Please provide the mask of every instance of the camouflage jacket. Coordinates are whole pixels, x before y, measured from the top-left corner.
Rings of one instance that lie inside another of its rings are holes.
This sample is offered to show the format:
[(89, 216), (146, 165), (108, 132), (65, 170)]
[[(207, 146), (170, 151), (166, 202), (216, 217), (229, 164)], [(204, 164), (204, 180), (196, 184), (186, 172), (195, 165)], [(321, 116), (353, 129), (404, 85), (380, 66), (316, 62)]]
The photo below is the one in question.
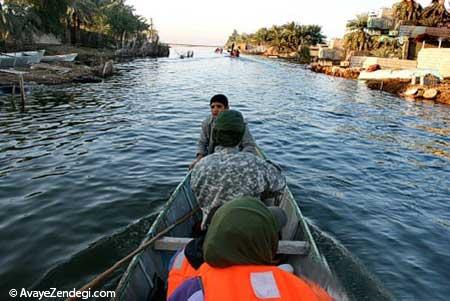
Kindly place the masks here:
[[(200, 137), (197, 144), (197, 151), (196, 155), (203, 154), (201, 155), (205, 156), (214, 152), (213, 134), (213, 126), (214, 128), (216, 118), (211, 115), (202, 122), (202, 128)], [(250, 152), (256, 154), (256, 144), (251, 134), (247, 125), (246, 126), (244, 136), (239, 146), (241, 151)]]
[(216, 152), (204, 158), (197, 163), (192, 171), (190, 184), (197, 199), (202, 208), (204, 219), (202, 225), (204, 227), (205, 220), (210, 210), (238, 197), (249, 196), (259, 198), (263, 194), (282, 192), (286, 185), (286, 179), (282, 174), (280, 168), (276, 166), (272, 163), (247, 152), (239, 152), (238, 147), (229, 148), (218, 146)]

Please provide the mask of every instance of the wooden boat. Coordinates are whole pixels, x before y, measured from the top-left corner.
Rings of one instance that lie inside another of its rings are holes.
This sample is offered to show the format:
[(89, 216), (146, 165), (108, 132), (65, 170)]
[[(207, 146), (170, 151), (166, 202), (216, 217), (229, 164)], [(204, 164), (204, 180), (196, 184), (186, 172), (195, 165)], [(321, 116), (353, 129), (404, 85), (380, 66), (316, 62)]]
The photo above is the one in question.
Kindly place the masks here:
[(45, 50), (43, 49), (44, 50), (32, 51), (28, 51), (22, 52), (22, 55), (25, 56), (29, 57), (29, 61), (31, 64), (35, 64), (40, 63), (45, 54)]
[(30, 65), (32, 59), (29, 59), (32, 57), (24, 56), (17, 56), (15, 62), (14, 67), (25, 67), (29, 65)]
[[(0, 58), (4, 61), (2, 65), (4, 65), (8, 67), (23, 67), (27, 66), (31, 64), (39, 63), (44, 55), (45, 51), (46, 50), (41, 50), (37, 51), (32, 51), (16, 52), (0, 54)], [(14, 58), (16, 59), (11, 59)]]
[(13, 68), (15, 66), (16, 58), (17, 57), (13, 57), (2, 55), (0, 57), (0, 68)]
[[(175, 251), (159, 247), (155, 244), (133, 258), (121, 279), (116, 289), (116, 297), (112, 300), (165, 300), (166, 284), (169, 262)], [(279, 206), (285, 210), (288, 216), (288, 221), (283, 230), (282, 241), (303, 241), (303, 249), (292, 255), (285, 255), (286, 259), (282, 263), (290, 263), (294, 268), (295, 274), (304, 276), (311, 279), (317, 278), (317, 273), (328, 273), (331, 278), (331, 273), (325, 257), (321, 255), (308, 226), (290, 190), (287, 186), (280, 200)], [(199, 207), (190, 185), (190, 174), (188, 174), (177, 187), (170, 197), (165, 206), (151, 227), (143, 243), (190, 212)], [(166, 236), (175, 238), (192, 238), (192, 229), (195, 223), (201, 220), (201, 213), (199, 212), (182, 224), (174, 228)], [(262, 151), (261, 155), (265, 157)], [(338, 298), (341, 300), (346, 298)]]
[(42, 62), (73, 62), (78, 55), (78, 53), (70, 53), (72, 54), (57, 55), (49, 56), (45, 56), (42, 58)]

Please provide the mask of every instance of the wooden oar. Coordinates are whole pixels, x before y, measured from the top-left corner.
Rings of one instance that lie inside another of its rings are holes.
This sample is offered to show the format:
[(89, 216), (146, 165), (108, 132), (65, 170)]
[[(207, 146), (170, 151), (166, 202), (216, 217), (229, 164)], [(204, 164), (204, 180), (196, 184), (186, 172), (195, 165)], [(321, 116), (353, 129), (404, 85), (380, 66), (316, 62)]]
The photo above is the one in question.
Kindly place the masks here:
[[(201, 207), (197, 207), (182, 217), (173, 224), (169, 226), (157, 234), (134, 251), (122, 259), (117, 262), (111, 267), (78, 290), (77, 289), (78, 294), (77, 295), (81, 297), (81, 292), (94, 288), (98, 286), (106, 279), (116, 270), (129, 260), (139, 253), (144, 250), (151, 245), (157, 240), (177, 226), (181, 224), (187, 220), (199, 211)], [(66, 301), (75, 301), (79, 299), (79, 297), (75, 296), (66, 299)]]

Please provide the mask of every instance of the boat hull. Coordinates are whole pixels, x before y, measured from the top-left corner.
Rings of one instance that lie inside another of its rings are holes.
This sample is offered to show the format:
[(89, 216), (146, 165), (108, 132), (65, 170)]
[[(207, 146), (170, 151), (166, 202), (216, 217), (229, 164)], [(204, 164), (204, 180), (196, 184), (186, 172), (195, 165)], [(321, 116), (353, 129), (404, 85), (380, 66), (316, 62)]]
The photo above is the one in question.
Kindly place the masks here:
[[(29, 51), (19, 52), (7, 53), (0, 55), (0, 59), (4, 61), (4, 64), (0, 63), (0, 67), (25, 67), (31, 64), (35, 64), (40, 62), (43, 56), (44, 56), (45, 50), (40, 50), (38, 51)], [(14, 61), (14, 63), (11, 62)]]
[[(134, 257), (120, 281), (116, 290), (116, 297), (112, 300), (165, 300), (165, 294), (166, 288), (165, 284), (168, 274), (169, 262), (174, 253), (169, 251), (158, 251), (148, 247), (145, 251)], [(317, 273), (317, 269), (308, 270), (310, 266), (318, 266), (324, 271), (331, 274), (327, 261), (321, 254), (314, 240), (307, 223), (300, 210), (290, 190), (286, 187), (277, 205), (284, 209), (288, 217), (288, 221), (282, 232), (282, 240), (294, 240), (307, 241), (310, 247), (307, 255), (288, 255), (282, 262), (292, 264), (295, 274), (309, 278), (316, 275), (310, 275), (310, 273)], [(173, 224), (183, 216), (195, 209), (199, 206), (190, 185), (190, 174), (188, 174), (178, 186), (153, 224), (143, 242), (153, 237), (168, 226)], [(201, 211), (171, 231), (165, 236), (180, 237), (193, 237), (192, 229), (194, 225), (201, 220)]]
[(42, 62), (73, 62), (78, 55), (78, 53), (73, 53), (71, 54), (59, 55), (49, 56), (45, 56), (42, 58)]

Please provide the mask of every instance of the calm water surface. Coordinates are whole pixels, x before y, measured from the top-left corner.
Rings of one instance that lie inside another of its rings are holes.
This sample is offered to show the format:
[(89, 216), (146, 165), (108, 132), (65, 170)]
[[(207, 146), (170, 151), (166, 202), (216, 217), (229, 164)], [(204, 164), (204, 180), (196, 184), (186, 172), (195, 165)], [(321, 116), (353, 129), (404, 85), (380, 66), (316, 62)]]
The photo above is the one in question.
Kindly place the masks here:
[[(357, 82), (311, 73), (300, 66), (284, 62), (251, 57), (232, 59), (214, 55), (211, 49), (194, 49), (196, 58), (180, 60), (175, 57), (157, 60), (147, 59), (119, 65), (120, 74), (99, 84), (34, 88), (28, 98), (28, 108), (26, 114), (14, 110), (8, 97), (0, 97), (0, 300), (7, 300), (9, 289), (27, 287), (42, 288), (54, 286), (63, 289), (78, 287), (137, 246), (169, 194), (183, 177), (194, 155), (201, 122), (209, 114), (208, 101), (215, 92), (229, 95), (232, 107), (243, 112), (258, 143), (285, 171), (290, 186), (304, 213), (317, 228), (315, 232), (320, 245), (345, 284), (359, 300), (377, 300), (377, 294), (392, 295), (395, 300), (447, 300), (450, 293), (450, 107), (429, 103), (414, 103), (368, 89)], [(114, 287), (118, 275), (105, 286)]]

